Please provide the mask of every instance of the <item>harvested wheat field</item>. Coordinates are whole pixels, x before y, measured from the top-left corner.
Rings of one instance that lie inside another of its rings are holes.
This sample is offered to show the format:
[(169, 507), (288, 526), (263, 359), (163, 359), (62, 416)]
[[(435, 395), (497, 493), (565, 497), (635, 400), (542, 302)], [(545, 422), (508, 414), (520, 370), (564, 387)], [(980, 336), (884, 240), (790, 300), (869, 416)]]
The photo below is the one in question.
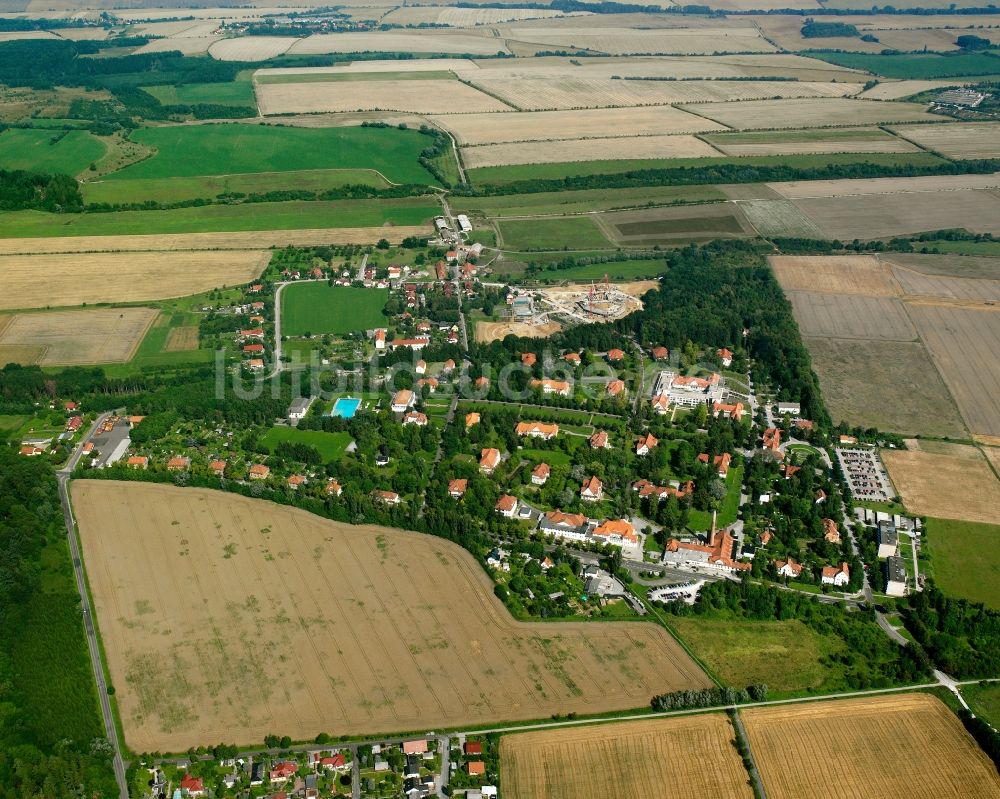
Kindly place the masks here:
[(912, 194), (943, 191), (984, 190), (1000, 188), (1000, 173), (985, 174), (926, 176), (894, 178), (839, 179), (825, 180), (776, 182), (765, 185), (787, 199), (836, 198), (847, 196), (878, 195), (901, 193)]
[(434, 6), (402, 6), (394, 9), (380, 19), (380, 24), (411, 25), (429, 24), (434, 25), (445, 25), (453, 27), (473, 27), (479, 25), (488, 25), (527, 19), (562, 17), (565, 12), (545, 9), (502, 8), (454, 8)]
[(477, 63), (469, 59), (457, 58), (421, 58), (405, 60), (366, 60), (341, 63), (325, 67), (287, 67), (258, 69), (254, 73), (255, 78), (269, 78), (278, 76), (301, 75), (344, 75), (362, 73), (380, 73), (441, 72), (470, 70), (475, 72), (478, 68)]
[(427, 236), (428, 228), (424, 226), (385, 226), (362, 228), (343, 228), (175, 234), (25, 238), (0, 238), (0, 255), (55, 253), (159, 252), (193, 250), (246, 250), (270, 246), (303, 245), (373, 244), (383, 237), (392, 243), (398, 243), (408, 236)]
[(520, 109), (538, 110), (655, 105), (671, 103), (749, 100), (780, 97), (840, 97), (860, 91), (861, 84), (788, 81), (727, 81), (697, 80), (679, 81), (621, 80), (579, 77), (500, 77), (487, 70), (481, 70), (477, 73), (462, 76), (478, 87)]
[(732, 742), (736, 735), (727, 716), (718, 713), (687, 717), (636, 721), (504, 735), (500, 744), (501, 780), (507, 799), (651, 799), (750, 799), (753, 795), (743, 763)]
[(995, 158), (1000, 157), (1000, 126), (994, 123), (959, 123), (946, 125), (917, 125), (900, 128), (896, 133), (915, 142), (921, 146), (940, 153), (948, 158), (963, 159)]
[(873, 133), (871, 138), (831, 138), (827, 140), (780, 141), (770, 142), (729, 144), (723, 136), (711, 142), (726, 154), (732, 156), (753, 156), (850, 153), (900, 153), (917, 152), (920, 148), (902, 139), (885, 135), (879, 136)]
[(633, 159), (658, 159), (720, 157), (721, 153), (696, 137), (687, 135), (631, 137), (627, 138), (589, 139), (485, 145), (464, 148), (462, 152), (463, 160), (467, 168), (516, 164), (580, 162), (598, 160)]
[(901, 102), (887, 103), (840, 98), (768, 100), (722, 103), (707, 103), (680, 107), (732, 128), (740, 130), (765, 129), (813, 128), (831, 126), (879, 124), (892, 122), (931, 121), (939, 118), (927, 113), (923, 105)]
[(223, 39), (211, 45), (208, 52), (215, 59), (225, 61), (262, 61), (284, 54), (297, 39), (290, 37), (249, 36), (243, 37)]
[(859, 294), (830, 294), (794, 291), (786, 293), (792, 305), (794, 315), (804, 337), (825, 337), (832, 338), (909, 342), (917, 340), (917, 333), (907, 314), (904, 304), (895, 298), (885, 297), (871, 297)]
[(959, 456), (953, 453), (948, 455), (919, 451), (882, 450), (881, 454), (897, 492), (910, 513), (935, 517), (987, 523), (997, 523), (997, 510), (1000, 506), (1000, 484), (981, 453), (971, 447), (966, 447), (967, 452)]
[(158, 310), (147, 308), (115, 308), (18, 314), (0, 331), (0, 362), (7, 362), (31, 352), (34, 356), (29, 362), (49, 366), (125, 362), (131, 358), (136, 348), (158, 314)]
[(512, 142), (676, 134), (723, 130), (719, 124), (668, 106), (631, 109), (524, 112), (505, 116), (500, 120), (493, 114), (458, 114), (432, 117), (432, 121), (453, 133), (460, 144), (473, 145)]
[(816, 796), (818, 775), (824, 775), (822, 795), (830, 799), (869, 799), (874, 796), (901, 799), (995, 799), (1000, 796), (1000, 779), (994, 766), (952, 712), (938, 698), (925, 694), (897, 695), (749, 709), (740, 712), (768, 799), (805, 799)]
[(287, 83), (258, 83), (255, 88), (261, 115), (296, 113), (370, 111), (392, 111), (428, 114), (447, 113), (459, 108), (467, 112), (512, 111), (509, 106), (490, 96), (456, 80), (440, 80), (374, 81), (351, 81)]
[(494, 594), (492, 580), (465, 550), (443, 539), (393, 529), (335, 523), (300, 510), (216, 491), (139, 483), (75, 481), (72, 492), (97, 613), (128, 745), (135, 751), (182, 751), (190, 746), (226, 740), (249, 745), (276, 730), (300, 740), (319, 734), (355, 735), (461, 726), (546, 717), (553, 713), (598, 712), (642, 706), (656, 693), (711, 683), (664, 629), (650, 623), (522, 623), (514, 621)]
[(776, 52), (776, 48), (764, 39), (754, 27), (637, 29), (608, 27), (602, 26), (597, 28), (541, 27), (518, 26), (502, 29), (513, 50), (513, 42), (530, 43), (523, 55), (540, 50), (559, 50), (580, 49), (612, 55), (653, 54), (690, 55), (720, 53), (761, 53)]
[[(888, 101), (902, 99), (926, 91), (967, 84), (959, 79), (943, 80), (921, 80), (915, 79), (910, 80), (884, 81), (862, 92), (859, 96), (866, 99)], [(900, 131), (905, 134), (907, 129)]]
[(315, 34), (302, 39), (296, 39), (288, 51), (288, 55), (313, 55), (333, 53), (383, 52), (428, 53), (456, 53), (480, 55), (492, 55), (507, 50), (503, 39), (491, 36), (492, 29), (484, 29), (480, 33), (469, 31), (414, 30), (345, 32), (332, 34)]
[(492, 322), (476, 321), (475, 326), (475, 341), (482, 343), (501, 340), (508, 335), (537, 338), (546, 337), (562, 330), (561, 324), (554, 322), (549, 322), (542, 324), (532, 324), (517, 322)]
[(786, 291), (830, 292), (844, 294), (860, 294), (872, 297), (896, 297), (900, 292), (889, 266), (879, 261), (874, 255), (846, 255), (842, 256), (770, 256), (769, 261), (782, 288)]
[(0, 309), (23, 309), (113, 301), (123, 303), (186, 296), (221, 287), (244, 283), (260, 275), (271, 256), (267, 251), (196, 252), (86, 253), (69, 258), (63, 255), (22, 255), (0, 256), (0, 273), (4, 278), (5, 289), (0, 295)]

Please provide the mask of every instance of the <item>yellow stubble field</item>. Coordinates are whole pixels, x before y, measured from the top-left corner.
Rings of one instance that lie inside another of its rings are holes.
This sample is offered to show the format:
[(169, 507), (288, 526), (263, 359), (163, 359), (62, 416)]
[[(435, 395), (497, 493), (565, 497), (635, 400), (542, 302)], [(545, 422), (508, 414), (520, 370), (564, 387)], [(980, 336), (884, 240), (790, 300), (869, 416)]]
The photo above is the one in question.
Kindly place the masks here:
[(0, 329), (0, 365), (8, 362), (31, 363), (48, 366), (125, 362), (130, 359), (138, 345), (158, 314), (157, 309), (128, 307), (16, 314)]
[(90, 582), (128, 746), (137, 751), (183, 751), (190, 746), (227, 740), (249, 745), (276, 731), (303, 740), (319, 734), (354, 735), (430, 729), (546, 717), (554, 713), (609, 711), (646, 705), (654, 693), (709, 686), (708, 679), (665, 630), (651, 623), (523, 623), (514, 621), (494, 594), (492, 580), (465, 550), (443, 539), (393, 529), (335, 523), (296, 509), (210, 490), (137, 483), (75, 481), (72, 492)]

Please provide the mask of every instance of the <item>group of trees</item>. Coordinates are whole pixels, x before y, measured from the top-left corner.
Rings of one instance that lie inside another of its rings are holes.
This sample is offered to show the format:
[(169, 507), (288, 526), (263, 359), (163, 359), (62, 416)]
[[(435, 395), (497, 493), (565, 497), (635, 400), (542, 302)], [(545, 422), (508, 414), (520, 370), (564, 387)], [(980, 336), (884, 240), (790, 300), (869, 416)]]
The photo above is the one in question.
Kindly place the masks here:
[(83, 199), (77, 181), (68, 175), (58, 174), (53, 175), (19, 170), (0, 170), (0, 210), (7, 211), (20, 210), (65, 211), (79, 211), (83, 205)]
[(704, 708), (766, 701), (768, 694), (767, 684), (759, 683), (740, 689), (725, 686), (697, 690), (691, 689), (673, 692), (654, 696), (650, 703), (653, 711), (663, 711)]

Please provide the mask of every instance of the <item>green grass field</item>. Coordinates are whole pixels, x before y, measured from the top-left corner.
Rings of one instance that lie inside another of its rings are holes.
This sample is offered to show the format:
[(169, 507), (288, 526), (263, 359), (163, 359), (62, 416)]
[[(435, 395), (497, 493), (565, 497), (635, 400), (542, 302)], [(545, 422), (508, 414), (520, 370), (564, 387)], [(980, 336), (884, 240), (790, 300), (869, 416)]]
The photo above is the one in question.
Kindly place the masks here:
[(277, 445), (284, 442), (314, 446), (326, 462), (338, 459), (343, 456), (351, 440), (350, 434), (346, 432), (330, 433), (313, 430), (301, 430), (289, 427), (273, 427), (260, 439), (259, 443), (273, 452)]
[(310, 282), (286, 287), (281, 293), (283, 335), (298, 336), (309, 334), (342, 334), (374, 328), (385, 324), (386, 319), (382, 311), (388, 296), (388, 290), (383, 290), (336, 286), (332, 287), (323, 282)]
[(930, 550), (935, 580), (940, 588), (947, 594), (982, 603), (994, 609), (1000, 609), (1000, 529), (1000, 525), (985, 524), (932, 518), (927, 520), (925, 547)]
[(915, 242), (914, 246), (919, 250), (925, 247), (938, 250), (942, 253), (966, 255), (993, 256), (1000, 256), (1000, 241), (985, 241), (981, 242), (967, 241), (938, 240), (925, 242)]
[(996, 727), (1000, 724), (1000, 684), (993, 683), (984, 685), (974, 684), (960, 687), (962, 694), (976, 715), (984, 718)]
[(330, 169), (213, 176), (183, 177), (140, 180), (103, 180), (82, 184), (81, 188), (86, 203), (128, 204), (154, 200), (163, 204), (201, 198), (211, 199), (223, 194), (247, 194), (280, 191), (304, 190), (318, 192), (346, 185), (364, 185), (383, 189), (390, 185), (377, 171), (365, 169)]
[(0, 237), (34, 237), (189, 233), (223, 231), (287, 230), (346, 227), (380, 227), (389, 224), (406, 226), (427, 224), (441, 208), (424, 197), (386, 200), (345, 200), (314, 202), (284, 202), (202, 206), (158, 211), (124, 211), (108, 213), (58, 214), (35, 211), (0, 212)]
[(538, 279), (565, 280), (590, 280), (601, 279), (606, 275), (612, 280), (632, 280), (644, 278), (653, 278), (666, 272), (667, 267), (665, 261), (661, 259), (653, 260), (629, 260), (600, 263), (542, 272), (537, 275)]
[(492, 217), (519, 216), (546, 214), (563, 214), (601, 210), (608, 210), (659, 205), (721, 201), (727, 198), (716, 186), (664, 186), (618, 189), (612, 192), (600, 189), (473, 197), (455, 197), (451, 200), (454, 210)]
[(523, 180), (562, 179), (566, 177), (621, 173), (639, 170), (687, 168), (704, 168), (722, 165), (753, 166), (785, 166), (795, 168), (812, 168), (835, 165), (870, 163), (886, 166), (904, 165), (923, 166), (945, 163), (944, 159), (922, 152), (897, 154), (871, 153), (854, 153), (704, 158), (595, 161), (486, 167), (467, 170), (470, 182), (475, 185), (501, 185)]
[(887, 54), (840, 52), (810, 52), (808, 56), (841, 66), (868, 71), (888, 78), (919, 79), (945, 78), (955, 76), (994, 76), (1000, 74), (1000, 58), (992, 52), (958, 53), (951, 54), (921, 53)]
[[(717, 522), (720, 527), (731, 524), (737, 520), (739, 509), (739, 500), (742, 486), (743, 466), (731, 467), (725, 481), (727, 492), (718, 510)], [(689, 514), (689, 527), (693, 530), (709, 530), (712, 522), (712, 514), (708, 511), (701, 511), (692, 509)]]
[(435, 178), (416, 162), (421, 152), (431, 140), (415, 130), (362, 127), (308, 128), (242, 124), (211, 124), (144, 128), (132, 133), (132, 140), (158, 150), (155, 156), (111, 174), (109, 180), (151, 179), (322, 169), (376, 169), (394, 183), (432, 184)]
[(554, 250), (575, 250), (587, 248), (611, 247), (610, 243), (604, 236), (591, 218), (585, 216), (548, 219), (518, 220), (504, 221), (499, 223), (504, 248), (523, 250), (539, 249)]
[(761, 131), (705, 134), (700, 137), (712, 144), (724, 145), (728, 144), (800, 143), (798, 142), (867, 140), (880, 139), (895, 139), (893, 135), (879, 128), (870, 127), (868, 128)]
[(767, 684), (772, 692), (808, 692), (836, 686), (837, 671), (825, 662), (827, 656), (842, 651), (843, 645), (836, 637), (820, 635), (798, 620), (772, 621), (729, 620), (693, 617), (670, 617), (670, 623), (692, 650), (725, 684), (740, 687), (759, 682)]
[(216, 83), (200, 83), (175, 86), (169, 85), (145, 86), (141, 88), (158, 99), (164, 105), (185, 105), (208, 104), (257, 108), (252, 82), (248, 79), (238, 79), (232, 82)]
[(0, 168), (75, 175), (85, 170), (104, 155), (106, 147), (102, 141), (86, 131), (70, 131), (64, 135), (62, 131), (27, 129), (9, 129), (0, 134)]

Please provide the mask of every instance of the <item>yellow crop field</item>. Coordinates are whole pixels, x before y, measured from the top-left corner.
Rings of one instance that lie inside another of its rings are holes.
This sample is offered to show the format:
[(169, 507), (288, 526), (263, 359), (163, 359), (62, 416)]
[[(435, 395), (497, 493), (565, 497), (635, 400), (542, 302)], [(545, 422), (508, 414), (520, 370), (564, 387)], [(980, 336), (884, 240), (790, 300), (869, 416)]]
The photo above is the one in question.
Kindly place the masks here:
[(493, 114), (457, 114), (431, 117), (435, 123), (453, 133), (460, 144), (470, 145), (515, 142), (678, 134), (723, 130), (719, 124), (668, 106), (640, 108), (526, 112), (506, 115), (500, 120)]
[(950, 454), (946, 455), (920, 451), (883, 450), (882, 456), (890, 477), (907, 510), (914, 514), (984, 523), (997, 523), (997, 509), (1000, 505), (1000, 484), (982, 455), (971, 447), (967, 447), (968, 452), (962, 455)]
[(863, 86), (858, 83), (832, 83), (797, 81), (723, 81), (701, 80), (675, 81), (641, 80), (616, 80), (608, 78), (564, 77), (556, 79), (544, 77), (499, 77), (485, 69), (473, 74), (463, 76), (485, 91), (522, 110), (561, 110), (578, 108), (659, 105), (671, 103), (723, 102), (781, 97), (800, 98), (825, 97), (841, 97), (858, 92)]
[(260, 275), (271, 256), (265, 250), (219, 252), (198, 252), (84, 253), (71, 259), (60, 255), (0, 255), (0, 272), (3, 276), (5, 289), (0, 295), (0, 309), (25, 309), (52, 306), (73, 306), (85, 303), (142, 301), (191, 295), (216, 288), (244, 283)]
[(165, 252), (174, 252), (188, 250), (246, 250), (263, 247), (297, 245), (373, 244), (383, 238), (395, 244), (410, 236), (426, 236), (427, 228), (423, 226), (384, 226), (386, 227), (310, 229), (208, 233), (28, 238), (12, 238), (0, 239), (0, 255), (64, 253)]
[(875, 255), (847, 255), (842, 256), (770, 256), (769, 260), (780, 284), (785, 291), (801, 291), (846, 294), (859, 294), (871, 297), (893, 297), (902, 293), (894, 278), (890, 265), (881, 262)]
[(212, 44), (209, 48), (209, 55), (218, 60), (229, 61), (263, 61), (283, 54), (298, 40), (291, 37), (280, 37), (251, 36), (245, 37), (223, 39)]
[(123, 362), (130, 359), (136, 348), (158, 314), (157, 309), (143, 308), (115, 308), (18, 314), (5, 325), (0, 333), (0, 363), (15, 362), (37, 363), (46, 366)]
[(817, 782), (822, 781), (822, 795), (830, 799), (867, 799), (885, 797), (916, 799), (997, 799), (1000, 795), (1000, 778), (995, 767), (964, 728), (958, 718), (938, 699), (925, 693), (896, 695), (750, 709), (740, 712), (768, 799), (800, 799), (817, 795)]
[(501, 30), (509, 41), (527, 43), (539, 50), (583, 49), (613, 55), (646, 54), (709, 54), (719, 52), (748, 53), (754, 52), (763, 53), (776, 52), (776, 48), (764, 39), (754, 27), (671, 28), (642, 30), (601, 26), (590, 28), (512, 26)]
[(535, 163), (553, 163), (621, 159), (653, 159), (719, 157), (721, 153), (708, 144), (693, 136), (688, 135), (627, 137), (499, 144), (463, 148), (462, 155), (467, 168), (501, 165)]
[(901, 102), (889, 103), (842, 98), (766, 100), (723, 103), (710, 103), (681, 107), (732, 128), (740, 130), (810, 128), (833, 126), (853, 126), (896, 122), (929, 121), (941, 119), (928, 113), (923, 105)]
[(292, 113), (370, 111), (397, 111), (427, 114), (448, 113), (458, 108), (468, 112), (512, 111), (511, 107), (488, 95), (456, 80), (418, 80), (401, 81), (351, 81), (288, 83), (258, 83), (255, 90), (261, 115)]
[(687, 799), (750, 799), (753, 795), (740, 757), (732, 743), (735, 734), (728, 717), (721, 713), (687, 717), (656, 719), (503, 735), (500, 746), (501, 780), (505, 796), (511, 799), (649, 799), (653, 797), (683, 797)]
[(311, 55), (343, 52), (350, 53), (370, 51), (387, 52), (465, 53), (480, 55), (493, 55), (500, 51), (507, 52), (504, 39), (491, 36), (493, 29), (483, 28), (476, 31), (405, 30), (348, 32), (332, 34), (316, 34), (296, 41), (288, 50), (289, 55)]
[(527, 19), (538, 19), (564, 16), (564, 12), (546, 9), (501, 8), (462, 8), (431, 6), (404, 6), (393, 9), (379, 20), (383, 24), (410, 25), (428, 24), (445, 25), (456, 27), (473, 27), (479, 25), (490, 25)]
[(1000, 157), (1000, 125), (985, 123), (959, 123), (944, 126), (940, 125), (914, 125), (899, 129), (898, 133), (922, 146), (940, 153), (950, 158), (963, 159), (995, 158)]
[(711, 684), (665, 629), (651, 623), (524, 623), (515, 621), (493, 593), (493, 582), (467, 551), (444, 539), (392, 529), (336, 523), (293, 508), (216, 491), (151, 484), (84, 480), (73, 482), (72, 495), (97, 614), (128, 746), (138, 751), (174, 751), (225, 740), (248, 745), (277, 730), (300, 740), (319, 734), (356, 735), (474, 725), (546, 717), (553, 713), (610, 711), (646, 705), (655, 693)]

